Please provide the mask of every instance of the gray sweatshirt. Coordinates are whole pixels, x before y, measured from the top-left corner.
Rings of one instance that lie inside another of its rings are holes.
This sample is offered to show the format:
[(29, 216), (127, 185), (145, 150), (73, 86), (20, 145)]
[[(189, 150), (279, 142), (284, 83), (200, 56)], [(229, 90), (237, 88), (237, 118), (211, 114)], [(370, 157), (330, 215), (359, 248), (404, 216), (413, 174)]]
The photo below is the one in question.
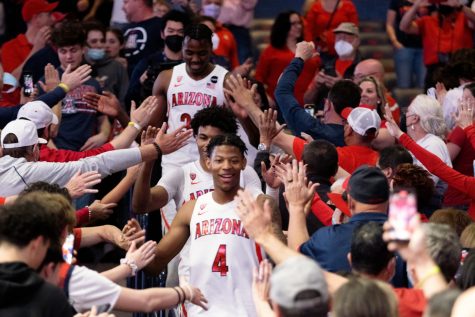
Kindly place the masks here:
[(129, 167), (138, 164), (142, 162), (140, 151), (137, 147), (132, 149), (116, 150), (103, 153), (97, 156), (89, 157), (76, 161), (63, 163), (47, 162), (29, 162), (24, 158), (14, 158), (10, 156), (5, 156), (0, 158), (0, 196), (4, 197), (18, 194), (29, 184), (39, 181), (57, 184), (63, 188), (76, 172), (98, 171), (103, 178), (118, 171), (124, 170)]

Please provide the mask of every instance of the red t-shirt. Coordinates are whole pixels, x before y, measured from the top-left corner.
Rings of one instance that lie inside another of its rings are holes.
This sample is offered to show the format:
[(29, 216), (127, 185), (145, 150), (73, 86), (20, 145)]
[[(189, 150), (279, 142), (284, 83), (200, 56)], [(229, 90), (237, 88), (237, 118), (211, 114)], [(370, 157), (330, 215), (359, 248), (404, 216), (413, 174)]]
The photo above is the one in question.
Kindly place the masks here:
[(349, 0), (340, 1), (340, 4), (334, 15), (330, 25), (326, 27), (330, 19), (332, 12), (327, 12), (323, 7), (321, 1), (316, 0), (312, 5), (305, 18), (305, 37), (313, 41), (318, 37), (322, 37), (322, 35), (325, 31), (326, 43), (326, 47), (331, 55), (335, 55), (336, 53), (334, 49), (335, 39), (333, 29), (337, 28), (342, 22), (351, 22), (358, 25), (358, 15), (354, 4)]
[(420, 289), (398, 288), (393, 288), (393, 289), (398, 300), (399, 316), (402, 317), (421, 317), (423, 314), (427, 304), (427, 300), (422, 290)]
[(226, 28), (217, 24), (215, 32), (219, 38), (219, 44), (216, 50), (213, 51), (216, 55), (223, 56), (228, 59), (230, 63), (232, 70), (238, 66), (239, 66), (238, 53), (236, 41), (232, 33)]
[[(456, 171), (468, 176), (474, 176), (473, 171), (473, 161), (475, 158), (475, 150), (472, 146), (470, 142), (467, 138), (464, 130), (457, 126), (456, 126), (452, 132), (448, 135), (447, 141), (450, 143), (453, 143), (461, 148), (459, 153), (456, 158), (452, 161), (453, 167)], [(444, 196), (444, 205), (454, 206), (459, 205), (468, 205), (471, 200), (469, 196), (459, 191), (453, 187), (449, 186)]]
[(13, 71), (24, 62), (30, 53), (33, 47), (33, 45), (29, 43), (25, 35), (26, 34), (19, 34), (17, 37), (3, 44), (1, 51), (1, 56), (2, 64), (4, 71), (10, 73)]
[[(267, 86), (267, 93), (272, 97), (274, 97), (274, 93), (279, 77), (292, 60), (295, 54), (291, 50), (286, 47), (283, 49), (277, 49), (270, 45), (261, 53), (256, 69), (255, 78)], [(303, 69), (295, 85), (294, 94), (299, 103), (303, 106), (303, 99), (304, 93), (318, 71), (320, 66), (320, 60), (318, 56), (306, 61)]]
[(353, 64), (353, 60), (340, 60), (339, 57), (336, 61), (335, 66), (335, 68), (337, 72), (340, 76), (343, 76), (348, 68)]
[(111, 143), (106, 143), (100, 147), (80, 152), (76, 151), (60, 149), (52, 149), (43, 144), (40, 148), (40, 161), (53, 162), (63, 162), (76, 161), (86, 157), (94, 156), (108, 151), (115, 150)]
[(422, 17), (416, 20), (423, 42), (423, 46), (424, 64), (429, 65), (434, 64), (439, 62), (437, 53), (450, 53), (462, 48), (472, 48), (472, 39), (471, 30), (468, 25), (468, 21), (462, 11), (454, 15), (454, 21), (450, 17), (443, 20), (442, 27), (439, 27), (439, 17), (436, 15)]
[[(360, 166), (366, 164), (373, 166), (375, 166), (379, 157), (379, 153), (366, 146), (350, 145), (351, 146), (336, 147), (338, 154), (339, 166), (349, 173), (351, 173)], [(293, 144), (293, 152), (298, 161), (302, 159), (304, 147), (307, 142), (299, 138), (295, 137)]]

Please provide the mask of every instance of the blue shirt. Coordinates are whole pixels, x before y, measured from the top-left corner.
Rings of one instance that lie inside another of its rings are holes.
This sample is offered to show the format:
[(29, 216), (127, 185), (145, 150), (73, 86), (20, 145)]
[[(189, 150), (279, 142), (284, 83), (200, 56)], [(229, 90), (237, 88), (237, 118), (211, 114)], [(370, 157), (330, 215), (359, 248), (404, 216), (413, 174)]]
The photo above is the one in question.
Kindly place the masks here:
[(345, 146), (344, 139), (344, 129), (343, 125), (337, 124), (325, 124), (320, 121), (309, 114), (301, 107), (294, 95), (294, 89), (295, 83), (302, 71), (304, 64), (303, 60), (299, 58), (294, 58), (287, 68), (284, 71), (277, 85), (275, 92), (275, 99), (288, 127), (291, 129), (293, 134), (299, 136), (304, 132), (310, 135), (315, 139), (322, 139), (334, 144), (336, 146)]
[(331, 272), (336, 272), (343, 271), (350, 272), (351, 268), (346, 256), (350, 251), (353, 232), (356, 228), (365, 223), (372, 222), (384, 223), (388, 219), (387, 214), (375, 212), (367, 212), (353, 215), (350, 219), (348, 223), (321, 228), (314, 233), (309, 240), (300, 246), (300, 252), (308, 256), (318, 262), (322, 268)]

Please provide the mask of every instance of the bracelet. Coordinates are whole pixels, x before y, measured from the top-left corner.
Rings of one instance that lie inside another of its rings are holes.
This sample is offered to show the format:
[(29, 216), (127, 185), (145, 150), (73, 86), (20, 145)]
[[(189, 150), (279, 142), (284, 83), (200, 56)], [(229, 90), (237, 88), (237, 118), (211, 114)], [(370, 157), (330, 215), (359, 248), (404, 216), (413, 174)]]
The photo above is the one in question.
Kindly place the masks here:
[(183, 298), (181, 300), (181, 304), (183, 304), (185, 302), (186, 298), (186, 294), (182, 288), (182, 287), (179, 286), (177, 287), (182, 293)]
[(432, 277), (440, 273), (441, 271), (439, 267), (439, 266), (436, 265), (423, 276), (418, 283), (417, 282), (416, 288), (422, 288), (423, 285)]
[(61, 81), (58, 85), (58, 87), (61, 87), (67, 94), (70, 90), (70, 89), (68, 85), (62, 82)]
[(142, 130), (142, 128), (138, 123), (131, 121), (128, 123), (128, 126), (132, 126), (138, 130), (138, 131)]
[(183, 287), (188, 289), (190, 292), (190, 299), (187, 300), (191, 302), (193, 301), (193, 292), (191, 288), (188, 284), (184, 284), (186, 285), (183, 285)]
[(155, 149), (157, 152), (157, 153), (159, 157), (162, 153), (162, 152), (159, 145), (155, 142), (152, 143), (155, 148)]
[(178, 301), (177, 306), (182, 302), (181, 296), (179, 292), (176, 288), (175, 286), (174, 288), (171, 288), (177, 293), (178, 297)]
[(92, 216), (92, 212), (89, 206), (86, 206), (84, 207), (88, 209), (88, 222), (91, 222)]
[(124, 258), (120, 259), (120, 265), (124, 264), (130, 267), (131, 271), (131, 276), (135, 276), (137, 272), (138, 268), (136, 264), (135, 260), (127, 258)]

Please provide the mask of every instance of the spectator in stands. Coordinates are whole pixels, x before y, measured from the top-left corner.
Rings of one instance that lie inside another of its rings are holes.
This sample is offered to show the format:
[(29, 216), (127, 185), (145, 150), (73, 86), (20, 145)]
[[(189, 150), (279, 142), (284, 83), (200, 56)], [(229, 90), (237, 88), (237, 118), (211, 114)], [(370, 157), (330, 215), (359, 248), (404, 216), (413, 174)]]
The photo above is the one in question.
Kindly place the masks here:
[(359, 28), (353, 23), (345, 22), (340, 24), (337, 28), (333, 29), (335, 36), (335, 48), (337, 55), (326, 58), (322, 58), (322, 70), (316, 74), (311, 83), (307, 88), (304, 98), (305, 102), (316, 104), (317, 109), (321, 109), (322, 104), (327, 96), (329, 90), (339, 79), (352, 79), (356, 65), (360, 62), (361, 58), (358, 49), (360, 44), (359, 33)]
[(457, 286), (462, 290), (466, 290), (474, 286), (475, 286), (475, 252), (473, 249), (468, 252), (468, 254), (463, 261), (463, 265), (461, 267), (461, 274), (457, 280)]
[(155, 16), (153, 12), (153, 0), (124, 0), (123, 5), (123, 10), (129, 23), (125, 28), (124, 33), (125, 42), (124, 51), (124, 55), (128, 62), (128, 70), (130, 76), (137, 63), (142, 59), (162, 49), (164, 43), (158, 32), (161, 28), (161, 19)]
[[(59, 126), (58, 134), (54, 139), (54, 143), (57, 148), (77, 151), (91, 149), (102, 145), (108, 140), (110, 129), (110, 124), (106, 116), (103, 116), (94, 109), (88, 106), (83, 97), (86, 92), (102, 93), (100, 85), (96, 80), (91, 78), (78, 87), (71, 91), (69, 87), (63, 87), (67, 92), (66, 97), (62, 100), (61, 111), (61, 122)], [(71, 21), (54, 30), (52, 36), (53, 43), (57, 48), (57, 54), (61, 64), (57, 70), (60, 76), (66, 71), (73, 71), (79, 67), (83, 62), (83, 51), (86, 39), (86, 35), (80, 22)], [(39, 87), (39, 95), (45, 93), (43, 87)], [(39, 80), (46, 82), (44, 77)]]
[(157, 17), (162, 18), (173, 8), (167, 0), (154, 0), (153, 5), (153, 11), (154, 13)]
[(434, 317), (451, 316), (451, 313), (456, 300), (462, 293), (459, 289), (447, 289), (436, 294), (432, 296), (428, 302), (425, 312), (423, 316), (426, 317)]
[(472, 32), (468, 22), (475, 22), (475, 13), (468, 7), (464, 5), (459, 1), (453, 1), (449, 0), (441, 2), (437, 7), (435, 14), (416, 18), (417, 13), (424, 0), (416, 0), (411, 8), (402, 18), (399, 26), (402, 31), (410, 34), (421, 35), (424, 58), (424, 63), (427, 68), (427, 73), (424, 88), (427, 89), (435, 86), (434, 76), (437, 69), (448, 63), (451, 54), (461, 48), (470, 48), (473, 46), (472, 41)]
[(462, 245), (462, 247), (466, 249), (470, 249), (475, 248), (475, 223), (472, 223), (465, 228), (460, 236), (460, 241)]
[(0, 286), (2, 300), (0, 304), (0, 313), (5, 316), (19, 317), (34, 312), (42, 316), (60, 317), (65, 316), (72, 316), (73, 312), (63, 292), (59, 289), (43, 280), (35, 271), (42, 263), (50, 243), (57, 243), (61, 230), (56, 220), (50, 216), (50, 212), (38, 204), (17, 202), (12, 205), (0, 207), (0, 271)]
[(307, 42), (300, 42), (297, 46), (294, 59), (291, 62), (282, 75), (275, 93), (276, 101), (283, 116), (288, 126), (292, 131), (294, 135), (300, 135), (303, 131), (316, 139), (324, 139), (339, 147), (344, 145), (344, 134), (342, 112), (345, 107), (357, 107), (360, 102), (360, 90), (358, 86), (349, 80), (343, 80), (338, 82), (329, 90), (328, 97), (325, 102), (323, 120), (321, 121), (307, 113), (299, 104), (294, 95), (294, 88), (298, 77), (304, 67), (304, 62), (313, 57), (314, 49), (313, 43)]
[(220, 22), (232, 32), (238, 45), (239, 63), (244, 64), (248, 58), (253, 57), (252, 46), (252, 42), (249, 29), (254, 17), (254, 10), (257, 4), (258, 0), (223, 0), (219, 15), (216, 19)]
[[(152, 144), (147, 145), (137, 148), (107, 152), (96, 156), (73, 162), (63, 163), (37, 162), (39, 155), (39, 144), (45, 144), (46, 140), (38, 138), (37, 131), (35, 124), (28, 120), (15, 120), (6, 125), (1, 134), (1, 143), (4, 156), (0, 158), (0, 176), (3, 181), (3, 185), (0, 189), (0, 196), (11, 196), (19, 193), (29, 184), (40, 180), (55, 183), (63, 187), (75, 173), (96, 170), (104, 177), (115, 172), (120, 171), (144, 161), (156, 159), (162, 153), (168, 153), (181, 147), (186, 139), (190, 137), (191, 130), (181, 133), (177, 131), (169, 135), (164, 135), (162, 129), (154, 140), (158, 144), (158, 148)], [(138, 127), (136, 123), (132, 123), (133, 127)]]
[(340, 25), (341, 23), (348, 22), (358, 25), (358, 15), (355, 6), (351, 0), (344, 0), (340, 1), (336, 0), (318, 0), (313, 2), (313, 3), (305, 17), (306, 25), (307, 40), (314, 41), (317, 50), (320, 54), (334, 56), (336, 55), (335, 46), (335, 35), (332, 31)]
[[(303, 22), (301, 17), (296, 11), (288, 11), (279, 14), (272, 25), (270, 44), (261, 54), (256, 69), (255, 78), (266, 85), (268, 95), (273, 97), (279, 77), (292, 60), (296, 52), (297, 47), (297, 43), (303, 41)], [(303, 105), (304, 98), (303, 97), (306, 89), (319, 69), (320, 61), (318, 57), (312, 56), (306, 59), (302, 71), (296, 81), (293, 92), (299, 104)]]
[[(459, 126), (459, 122), (455, 121), (455, 126), (447, 137), (447, 146), (453, 165), (454, 170), (468, 176), (474, 176), (473, 161), (475, 157), (475, 150), (463, 127)], [(449, 186), (444, 196), (444, 206), (451, 206), (456, 208), (467, 209), (471, 198), (464, 193), (450, 185)], [(457, 100), (456, 105), (456, 110), (460, 109), (460, 101), (467, 105), (474, 104), (475, 100), (475, 83), (470, 83), (463, 86), (462, 100)]]
[(377, 165), (382, 171), (388, 179), (390, 181), (394, 176), (398, 166), (405, 163), (411, 164), (413, 163), (413, 159), (410, 153), (403, 147), (399, 145), (395, 145), (382, 149), (379, 154), (379, 159)]
[(106, 52), (109, 57), (114, 59), (123, 65), (127, 70), (128, 66), (127, 61), (122, 55), (121, 52), (124, 47), (124, 38), (123, 34), (121, 30), (116, 28), (108, 28), (106, 34), (106, 39), (105, 48)]
[(460, 210), (452, 208), (446, 208), (440, 209), (435, 211), (430, 218), (430, 223), (436, 223), (449, 225), (457, 234), (460, 237), (465, 228), (473, 222), (471, 218), (467, 214), (464, 210)]
[(84, 27), (86, 34), (85, 59), (92, 67), (95, 78), (100, 84), (102, 89), (112, 93), (117, 96), (117, 97), (125, 109), (125, 97), (129, 82), (126, 68), (120, 63), (106, 54), (105, 44), (106, 38), (106, 29), (99, 22), (85, 22)]
[(2, 45), (1, 58), (4, 70), (19, 79), (24, 64), (29, 57), (45, 46), (50, 39), (51, 35), (51, 27), (53, 23), (53, 19), (50, 13), (57, 7), (58, 3), (49, 3), (45, 0), (30, 0), (24, 2), (22, 9), (22, 15), (23, 19), (27, 24), (27, 28), (26, 33), (18, 35), (17, 37)]
[[(406, 33), (400, 30), (399, 25), (403, 17), (414, 3), (407, 0), (390, 0), (386, 21), (386, 31), (390, 41), (393, 46), (395, 51), (394, 56), (395, 68), (398, 88), (412, 88), (414, 87), (423, 88), (426, 74), (426, 70), (423, 59), (422, 40), (420, 35), (415, 35)], [(417, 18), (429, 15), (429, 7), (426, 5), (421, 5), (416, 12)]]

